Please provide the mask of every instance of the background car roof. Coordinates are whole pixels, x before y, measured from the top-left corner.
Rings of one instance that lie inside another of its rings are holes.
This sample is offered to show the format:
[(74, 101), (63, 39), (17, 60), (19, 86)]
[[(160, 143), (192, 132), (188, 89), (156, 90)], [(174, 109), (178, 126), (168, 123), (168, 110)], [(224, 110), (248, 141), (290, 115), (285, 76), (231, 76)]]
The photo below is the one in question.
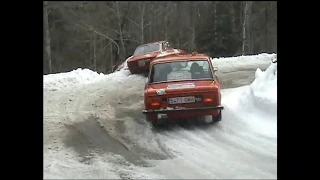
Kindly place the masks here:
[(168, 62), (183, 60), (187, 60), (191, 61), (196, 60), (205, 60), (210, 59), (210, 56), (203, 54), (198, 54), (194, 55), (190, 54), (187, 54), (183, 55), (172, 55), (159, 58), (157, 58), (150, 63), (152, 64)]
[(146, 43), (138, 46), (138, 47), (143, 46), (150, 44), (160, 44), (164, 42), (168, 42), (166, 41), (156, 41), (154, 42)]

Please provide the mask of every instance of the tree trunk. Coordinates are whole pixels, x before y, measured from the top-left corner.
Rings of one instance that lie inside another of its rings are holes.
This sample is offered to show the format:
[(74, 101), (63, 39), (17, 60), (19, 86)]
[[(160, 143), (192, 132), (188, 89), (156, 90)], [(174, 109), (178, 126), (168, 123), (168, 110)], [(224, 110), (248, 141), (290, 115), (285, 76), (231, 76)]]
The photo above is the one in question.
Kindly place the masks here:
[[(167, 4), (165, 14), (165, 40), (168, 40), (168, 27), (169, 23), (168, 20), (168, 16), (169, 4)], [(168, 3), (167, 1), (166, 3)]]
[(242, 33), (242, 55), (245, 55), (246, 37), (246, 16), (247, 2), (243, 2), (245, 3), (244, 9), (243, 7), (244, 11), (243, 16), (244, 16), (243, 20)]
[(118, 3), (120, 3), (116, 1), (115, 4), (116, 2), (116, 8), (118, 23), (119, 28), (119, 32), (120, 40), (124, 56), (123, 58), (127, 58), (125, 57), (126, 55), (126, 50), (123, 38), (123, 30), (122, 32), (123, 28), (125, 19), (121, 20), (121, 18), (119, 9), (118, 5), (119, 7)]
[(195, 10), (193, 3), (194, 5), (194, 2), (190, 2), (189, 4), (190, 14), (190, 23), (189, 21), (191, 28), (191, 40), (190, 47), (189, 51), (194, 51), (195, 49), (195, 20), (194, 22), (196, 13), (194, 13), (194, 8)]
[(181, 8), (180, 9), (182, 1), (177, 1), (176, 4), (176, 12), (178, 21), (177, 22), (177, 32), (178, 30), (177, 34), (178, 34), (176, 37), (176, 47), (181, 48), (181, 35), (182, 37), (181, 32)]
[(89, 66), (91, 66), (92, 65), (93, 55), (93, 41), (89, 43), (89, 48), (90, 48), (89, 52), (90, 56), (89, 54), (89, 59), (87, 63), (86, 61), (86, 65)]
[(144, 27), (145, 29), (144, 20), (144, 16), (145, 10), (146, 2), (142, 2), (142, 6), (141, 17), (141, 25), (140, 23), (141, 27), (141, 44), (144, 44)]
[(250, 21), (251, 11), (251, 1), (244, 1), (244, 14), (243, 12), (244, 17), (242, 29), (242, 55), (245, 55), (249, 50), (250, 52), (250, 29), (251, 25)]
[(44, 1), (44, 17), (43, 15), (44, 21), (44, 31), (45, 37), (44, 39), (45, 51), (48, 63), (49, 73), (52, 73), (52, 69), (51, 54), (51, 50), (50, 43), (51, 45), (50, 33), (49, 29), (48, 16), (47, 1)]
[(191, 51), (194, 51), (195, 49), (195, 27), (193, 24), (192, 31), (192, 36), (191, 47)]
[[(114, 71), (113, 66), (114, 66), (113, 63), (114, 65), (113, 60), (113, 55), (112, 51), (113, 53), (112, 45), (111, 43), (110, 48), (110, 59), (111, 67), (111, 71), (112, 73)], [(110, 71), (110, 70), (109, 69), (109, 71)], [(108, 71), (107, 70), (107, 72), (108, 72)]]
[(230, 6), (231, 21), (232, 29), (232, 33), (235, 33), (236, 31), (236, 26), (235, 15), (235, 11), (233, 2), (229, 2), (231, 3)]
[(254, 45), (253, 41), (252, 24), (251, 18), (252, 6), (253, 1), (247, 1), (247, 15), (246, 13), (247, 19), (247, 29), (248, 45), (248, 53), (251, 54), (252, 54), (253, 50), (253, 45)]
[(268, 37), (268, 20), (269, 22), (268, 13), (268, 4), (265, 9), (265, 23), (266, 21), (265, 25), (266, 23), (265, 32), (265, 39), (264, 37), (265, 43), (265, 51), (268, 52), (269, 52), (269, 48), (268, 44), (269, 46), (268, 42), (269, 38)]
[(96, 53), (96, 34), (93, 30), (92, 34), (93, 32), (93, 53), (94, 67), (94, 71), (98, 70), (95, 68), (97, 68)]
[(214, 3), (214, 9), (213, 7), (214, 15), (214, 34), (216, 40), (217, 34), (217, 2), (216, 1), (212, 2)]

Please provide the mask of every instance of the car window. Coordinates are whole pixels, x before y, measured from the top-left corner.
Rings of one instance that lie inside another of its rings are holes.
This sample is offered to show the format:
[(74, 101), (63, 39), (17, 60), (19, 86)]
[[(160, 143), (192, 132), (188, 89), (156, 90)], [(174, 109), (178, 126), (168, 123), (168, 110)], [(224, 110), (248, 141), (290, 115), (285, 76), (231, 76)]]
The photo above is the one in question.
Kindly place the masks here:
[(160, 48), (160, 44), (156, 43), (152, 43), (154, 44), (148, 44), (137, 47), (133, 55), (135, 56), (142, 55), (156, 51), (158, 51)]
[(200, 60), (186, 61), (180, 60), (174, 62), (154, 64), (151, 69), (150, 82), (149, 80), (150, 83), (165, 82), (175, 81), (194, 80), (209, 79), (213, 80), (213, 77), (211, 69), (208, 61), (206, 60)]

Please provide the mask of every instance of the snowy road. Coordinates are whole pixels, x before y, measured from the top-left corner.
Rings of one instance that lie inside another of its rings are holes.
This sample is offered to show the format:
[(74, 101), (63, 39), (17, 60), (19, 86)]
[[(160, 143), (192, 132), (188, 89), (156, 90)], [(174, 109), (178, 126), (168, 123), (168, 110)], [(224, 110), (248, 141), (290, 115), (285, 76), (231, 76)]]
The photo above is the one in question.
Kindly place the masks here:
[[(58, 80), (50, 80), (44, 89), (44, 178), (82, 179), (89, 178), (189, 178), (258, 178), (275, 179), (277, 175), (277, 153), (276, 114), (273, 105), (267, 112), (257, 106), (257, 101), (252, 94), (252, 86), (243, 86), (250, 84), (255, 78), (255, 70), (259, 67), (263, 70), (268, 67), (270, 63), (253, 63), (247, 60), (251, 66), (243, 66), (234, 63), (231, 69), (232, 60), (227, 64), (220, 63), (218, 74), (224, 88), (233, 88), (222, 90), (223, 104), (226, 108), (223, 112), (223, 121), (217, 125), (209, 127), (205, 126), (188, 125), (183, 127), (174, 124), (163, 130), (154, 130), (144, 121), (144, 117), (141, 111), (143, 107), (143, 97), (144, 77), (137, 75), (128, 75), (124, 72), (119, 72), (108, 76), (104, 76), (95, 82), (89, 84), (69, 85), (65, 77)], [(58, 82), (64, 83), (65, 88), (57, 88)]]

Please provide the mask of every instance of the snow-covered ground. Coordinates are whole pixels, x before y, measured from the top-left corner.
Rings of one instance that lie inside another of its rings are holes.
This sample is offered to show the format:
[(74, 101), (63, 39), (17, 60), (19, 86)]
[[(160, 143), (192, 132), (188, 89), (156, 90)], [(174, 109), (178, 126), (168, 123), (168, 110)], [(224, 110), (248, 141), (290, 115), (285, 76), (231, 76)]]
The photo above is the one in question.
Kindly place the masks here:
[(255, 68), (263, 68), (268, 67), (264, 72), (259, 69), (251, 73), (253, 82), (248, 78), (241, 79), (248, 85), (222, 90), (223, 120), (218, 124), (206, 127), (190, 126), (186, 127), (174, 126), (162, 131), (155, 131), (144, 120), (141, 110), (143, 106), (143, 90), (145, 78), (139, 75), (132, 75), (126, 70), (107, 75), (98, 74), (89, 70), (77, 70), (72, 72), (44, 76), (44, 179), (51, 179), (125, 178), (198, 178), (212, 179), (217, 178), (245, 178), (277, 179), (277, 64), (270, 64), (271, 60), (276, 58), (276, 54), (262, 54), (254, 56), (212, 59), (221, 72), (220, 79), (231, 78), (238, 79), (232, 72)]

